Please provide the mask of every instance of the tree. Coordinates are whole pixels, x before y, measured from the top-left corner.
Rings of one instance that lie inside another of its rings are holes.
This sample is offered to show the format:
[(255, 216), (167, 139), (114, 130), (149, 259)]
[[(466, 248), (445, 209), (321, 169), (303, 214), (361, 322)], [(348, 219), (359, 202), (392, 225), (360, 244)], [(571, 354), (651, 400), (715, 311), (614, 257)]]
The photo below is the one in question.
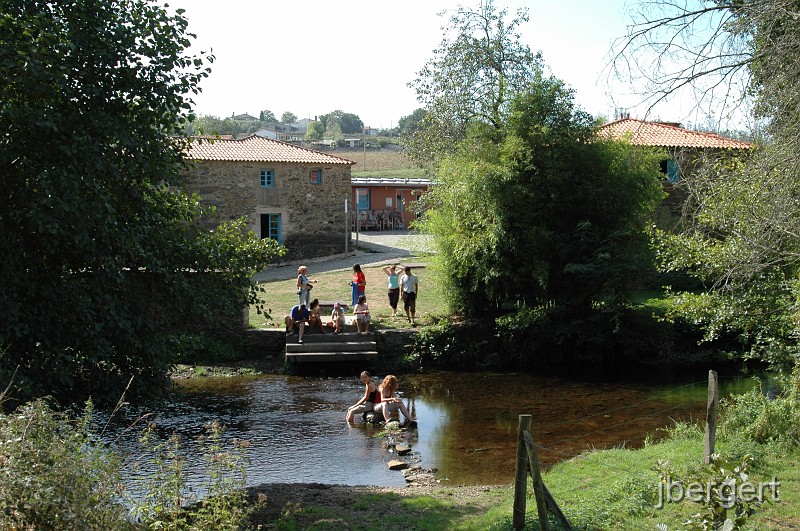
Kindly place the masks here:
[(242, 127), (236, 122), (228, 118), (222, 119), (213, 115), (202, 115), (189, 123), (187, 134), (192, 135), (214, 136), (223, 135), (236, 135), (242, 133)]
[(411, 113), (410, 115), (401, 117), (398, 122), (398, 128), (401, 136), (408, 136), (412, 135), (418, 131), (423, 127), (424, 120), (427, 113), (424, 108), (418, 108)]
[(332, 140), (337, 142), (343, 139), (343, 131), (338, 117), (331, 115), (326, 117), (325, 123), (325, 127), (324, 138), (328, 140)]
[(464, 138), (470, 125), (477, 122), (496, 130), (504, 127), (504, 118), (511, 95), (521, 92), (541, 71), (541, 56), (531, 52), (528, 46), (521, 43), (518, 27), (529, 20), (527, 10), (519, 10), (515, 18), (507, 22), (507, 10), (496, 11), (493, 0), (486, 0), (474, 8), (459, 6), (451, 16), (449, 24), (441, 28), (445, 36), (433, 56), (418, 73), (416, 79), (408, 85), (415, 91), (426, 112), (421, 129), (406, 139), (407, 151), (417, 161), (435, 161), (440, 154), (448, 153), (456, 142)]
[[(357, 115), (339, 110), (335, 110), (330, 113), (321, 116), (320, 119), (326, 131), (340, 130), (338, 139), (344, 134), (361, 134), (365, 125)], [(337, 125), (333, 125), (334, 121)]]
[(259, 120), (262, 122), (273, 123), (277, 123), (278, 121), (276, 117), (272, 111), (266, 110), (262, 110), (260, 113)]
[(661, 197), (657, 155), (623, 143), (597, 138), (591, 117), (574, 106), (572, 92), (555, 78), (539, 78), (507, 103), (507, 116), (497, 129), (487, 124), (474, 125), (452, 155), (440, 163), (437, 184), (424, 200), (428, 208), (421, 227), (431, 233), (438, 250), (439, 268), (452, 296), (454, 309), (470, 315), (495, 316), (524, 307), (560, 307), (576, 318), (584, 317), (597, 303), (609, 308), (618, 307), (636, 274), (645, 244), (642, 230), (647, 216)]
[(169, 367), (201, 331), (225, 325), (220, 316), (240, 316), (243, 305), (256, 301), (252, 275), (280, 250), (247, 231), (244, 220), (221, 225), (211, 232), (202, 228), (199, 200), (180, 191), (180, 174), (188, 141), (182, 134), (192, 120), (191, 98), (208, 71), (206, 57), (185, 54), (191, 40), (181, 10), (171, 15), (157, 2), (146, 0), (66, 0), (56, 1), (5, 2), (0, 18), (0, 146), (0, 243), (5, 253), (0, 265), (0, 349), (0, 387), (12, 380), (19, 398), (47, 394), (73, 400), (91, 395), (97, 401), (116, 400), (132, 377), (130, 393), (153, 394), (167, 388)]
[[(617, 60), (621, 66), (645, 61), (670, 68), (655, 69), (656, 74), (645, 88), (658, 100), (683, 87), (700, 88), (700, 101), (725, 112), (745, 102), (752, 105), (754, 117), (763, 124), (765, 134), (754, 153), (744, 160), (712, 159), (704, 166), (705, 171), (686, 180), (690, 208), (681, 232), (653, 231), (654, 243), (662, 269), (684, 271), (704, 282), (707, 289), (701, 293), (674, 293), (670, 315), (702, 326), (708, 339), (734, 334), (749, 348), (748, 356), (771, 362), (776, 369), (785, 369), (799, 363), (797, 303), (800, 292), (800, 239), (795, 228), (800, 217), (800, 204), (797, 200), (800, 164), (797, 147), (797, 131), (800, 126), (800, 69), (795, 58), (800, 44), (800, 10), (795, 3), (782, 0), (735, 1), (683, 5), (667, 3), (661, 11), (643, 11), (643, 20), (625, 40)], [(642, 56), (642, 49), (656, 50), (656, 61), (649, 55)], [(688, 46), (686, 40), (693, 37), (701, 40)]]
[(287, 111), (282, 114), (281, 119), (281, 123), (286, 124), (291, 124), (296, 123), (298, 119), (296, 115), (288, 111)]
[(319, 121), (313, 121), (308, 123), (305, 138), (308, 141), (317, 141), (321, 140), (325, 132), (324, 125)]

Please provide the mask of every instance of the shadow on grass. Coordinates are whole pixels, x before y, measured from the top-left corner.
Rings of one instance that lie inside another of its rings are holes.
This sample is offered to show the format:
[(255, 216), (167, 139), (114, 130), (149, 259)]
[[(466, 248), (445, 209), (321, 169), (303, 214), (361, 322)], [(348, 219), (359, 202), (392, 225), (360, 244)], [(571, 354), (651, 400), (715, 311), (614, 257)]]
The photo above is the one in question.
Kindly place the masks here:
[(479, 529), (482, 525), (472, 526), (467, 521), (482, 516), (490, 507), (495, 507), (510, 495), (506, 489), (488, 489), (477, 496), (455, 500), (452, 495), (453, 489), (444, 486), (427, 489), (422, 493), (411, 487), (400, 492), (374, 487), (310, 484), (271, 484), (250, 490), (251, 499), (257, 499), (259, 491), (267, 501), (250, 519), (254, 529), (260, 525), (265, 528), (289, 530), (300, 529), (342, 529), (375, 530), (417, 529), (424, 530), (459, 529)]

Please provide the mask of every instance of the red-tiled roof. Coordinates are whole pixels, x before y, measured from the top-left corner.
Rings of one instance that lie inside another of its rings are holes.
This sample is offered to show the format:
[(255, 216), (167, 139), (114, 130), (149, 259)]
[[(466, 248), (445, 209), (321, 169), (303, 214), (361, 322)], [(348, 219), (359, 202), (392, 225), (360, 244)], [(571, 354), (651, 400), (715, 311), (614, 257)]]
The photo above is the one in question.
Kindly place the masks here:
[(287, 143), (258, 136), (252, 135), (245, 138), (236, 140), (218, 139), (211, 141), (207, 139), (194, 139), (189, 149), (188, 155), (189, 159), (211, 161), (278, 162), (335, 165), (354, 165), (354, 161)]
[(599, 127), (599, 133), (608, 135), (614, 138), (629, 138), (632, 144), (638, 145), (666, 147), (707, 148), (742, 149), (749, 149), (753, 147), (752, 143), (730, 139), (714, 133), (706, 133), (687, 130), (676, 125), (658, 122), (649, 122), (630, 118), (612, 122)]

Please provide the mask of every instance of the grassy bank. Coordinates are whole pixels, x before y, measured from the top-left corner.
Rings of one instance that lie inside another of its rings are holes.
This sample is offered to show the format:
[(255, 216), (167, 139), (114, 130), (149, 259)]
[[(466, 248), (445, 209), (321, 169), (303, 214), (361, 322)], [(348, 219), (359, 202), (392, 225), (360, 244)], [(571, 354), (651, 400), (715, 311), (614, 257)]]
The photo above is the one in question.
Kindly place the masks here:
[[(249, 320), (250, 326), (256, 328), (283, 327), (283, 318), (297, 301), (296, 288), (296, 279), (292, 279), (262, 283), (261, 286), (266, 290), (261, 297), (269, 316), (259, 315), (254, 307), (250, 308)], [(404, 317), (401, 300), (398, 307), (398, 317), (392, 318), (387, 296), (387, 278), (382, 267), (365, 267), (363, 269), (367, 283), (366, 292), (374, 328), (409, 328), (410, 324)], [(412, 270), (419, 279), (419, 295), (417, 301), (417, 321), (420, 326), (431, 324), (435, 319), (446, 315), (447, 307), (441, 287), (435, 283), (429, 271), (423, 267)], [(317, 298), (322, 301), (342, 301), (350, 305), (351, 291), (349, 283), (352, 279), (352, 270), (348, 269), (316, 274), (311, 263), (309, 269), (309, 277), (316, 281), (311, 293), (311, 299)], [(324, 315), (326, 320), (330, 315)], [(352, 308), (347, 309), (352, 312)]]
[[(688, 529), (682, 524), (703, 507), (687, 500), (681, 503), (666, 503), (659, 509), (659, 474), (653, 469), (660, 460), (669, 460), (676, 469), (699, 468), (702, 461), (703, 437), (701, 431), (684, 427), (673, 431), (672, 437), (639, 450), (617, 449), (590, 452), (561, 463), (544, 474), (544, 481), (574, 528), (584, 530), (637, 530), (656, 529), (659, 524), (667, 525), (665, 529)], [(513, 490), (511, 486), (489, 487), (443, 487), (388, 489), (345, 488), (346, 493), (306, 496), (305, 487), (296, 487), (298, 497), (293, 498), (291, 491), (286, 495), (284, 511), (269, 522), (276, 529), (422, 529), (501, 530), (512, 529)], [(780, 503), (769, 503), (760, 508), (740, 529), (794, 529), (800, 525), (796, 502), (800, 493), (800, 451), (783, 452), (762, 447), (750, 481), (754, 483), (771, 481), (774, 475), (781, 484), (779, 489)], [(539, 529), (536, 506), (529, 480), (526, 520), (526, 529)], [(731, 448), (724, 441), (719, 450), (737, 453), (742, 449)], [(553, 529), (562, 529), (552, 519)]]

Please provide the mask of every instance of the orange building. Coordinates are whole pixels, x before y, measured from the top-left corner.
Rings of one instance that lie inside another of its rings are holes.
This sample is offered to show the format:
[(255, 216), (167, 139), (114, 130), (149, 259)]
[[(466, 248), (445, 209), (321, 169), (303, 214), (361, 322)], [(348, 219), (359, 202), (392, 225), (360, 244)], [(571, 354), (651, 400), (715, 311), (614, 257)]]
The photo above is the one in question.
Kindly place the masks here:
[(395, 230), (408, 229), (410, 222), (418, 215), (416, 202), (421, 195), (430, 188), (430, 179), (422, 178), (389, 178), (367, 177), (351, 177), (353, 211), (358, 210), (357, 217), (359, 221), (358, 230)]

